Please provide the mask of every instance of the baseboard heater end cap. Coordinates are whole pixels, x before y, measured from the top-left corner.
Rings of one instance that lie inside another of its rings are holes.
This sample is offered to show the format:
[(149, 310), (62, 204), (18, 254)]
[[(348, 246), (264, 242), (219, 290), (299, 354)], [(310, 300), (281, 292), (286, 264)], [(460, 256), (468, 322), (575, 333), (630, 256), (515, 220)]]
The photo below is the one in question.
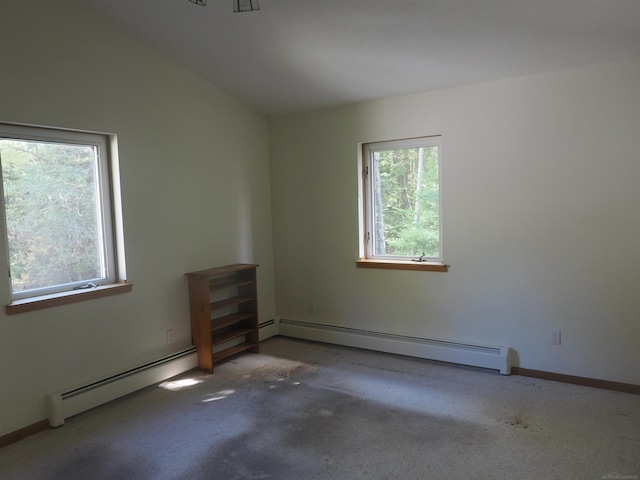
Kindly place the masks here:
[(48, 395), (46, 399), (47, 403), (47, 409), (49, 425), (55, 428), (63, 425), (65, 420), (64, 415), (62, 411), (62, 394), (59, 392)]
[(505, 375), (511, 375), (511, 370), (514, 358), (515, 353), (510, 347), (504, 346), (500, 346), (500, 355), (502, 358), (500, 369), (500, 374)]

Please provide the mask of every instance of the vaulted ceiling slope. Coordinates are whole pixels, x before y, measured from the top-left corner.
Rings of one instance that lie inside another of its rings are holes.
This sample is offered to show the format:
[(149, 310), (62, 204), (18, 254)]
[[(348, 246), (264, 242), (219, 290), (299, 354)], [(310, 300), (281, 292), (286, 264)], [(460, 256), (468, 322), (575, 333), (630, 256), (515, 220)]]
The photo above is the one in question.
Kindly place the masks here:
[(640, 0), (260, 0), (261, 10), (234, 14), (231, 0), (209, 0), (206, 8), (184, 0), (75, 0), (105, 18), (117, 27), (192, 70), (220, 88), (245, 101), (267, 116), (276, 116), (368, 100), (446, 88), (632, 58), (640, 57)]

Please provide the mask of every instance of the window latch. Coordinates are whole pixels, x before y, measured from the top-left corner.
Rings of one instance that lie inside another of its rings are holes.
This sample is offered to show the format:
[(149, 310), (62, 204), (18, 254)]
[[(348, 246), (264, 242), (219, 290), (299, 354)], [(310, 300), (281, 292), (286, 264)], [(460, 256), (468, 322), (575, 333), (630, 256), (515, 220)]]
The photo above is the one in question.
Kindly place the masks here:
[(87, 284), (74, 287), (74, 290), (86, 289), (93, 288), (97, 288), (97, 286), (95, 283), (91, 282), (87, 283)]
[(420, 257), (416, 259), (412, 259), (412, 261), (417, 262), (426, 262), (425, 258), (424, 260), (425, 255), (424, 251)]

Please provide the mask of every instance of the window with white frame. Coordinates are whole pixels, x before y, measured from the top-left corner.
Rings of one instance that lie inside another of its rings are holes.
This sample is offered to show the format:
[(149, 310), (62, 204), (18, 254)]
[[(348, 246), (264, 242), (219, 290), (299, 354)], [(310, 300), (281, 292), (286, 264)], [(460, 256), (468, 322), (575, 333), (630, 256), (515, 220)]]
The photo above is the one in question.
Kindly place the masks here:
[(362, 155), (363, 176), (362, 189), (364, 195), (363, 234), (363, 250), (367, 260), (442, 264), (441, 197), (441, 136), (426, 137), (364, 144)]
[(0, 123), (0, 161), (1, 165), (5, 239), (7, 248), (12, 301), (76, 290), (83, 290), (123, 282), (124, 269), (122, 245), (118, 245), (115, 226), (114, 196), (118, 193), (116, 166), (110, 157), (116, 140), (111, 135)]

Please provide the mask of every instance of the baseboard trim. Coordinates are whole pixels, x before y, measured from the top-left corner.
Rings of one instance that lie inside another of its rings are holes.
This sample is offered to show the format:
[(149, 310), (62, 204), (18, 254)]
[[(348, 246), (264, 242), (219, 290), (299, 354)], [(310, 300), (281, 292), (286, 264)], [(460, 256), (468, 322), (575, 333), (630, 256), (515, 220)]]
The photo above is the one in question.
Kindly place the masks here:
[(630, 384), (597, 379), (592, 378), (575, 376), (537, 370), (528, 369), (515, 366), (511, 368), (512, 375), (517, 375), (547, 380), (555, 381), (572, 384), (592, 387), (634, 394), (640, 394), (640, 385)]
[(35, 434), (49, 428), (49, 423), (48, 419), (45, 419), (28, 426), (7, 434), (0, 436), (0, 448), (4, 447), (11, 444), (15, 443), (27, 437)]

